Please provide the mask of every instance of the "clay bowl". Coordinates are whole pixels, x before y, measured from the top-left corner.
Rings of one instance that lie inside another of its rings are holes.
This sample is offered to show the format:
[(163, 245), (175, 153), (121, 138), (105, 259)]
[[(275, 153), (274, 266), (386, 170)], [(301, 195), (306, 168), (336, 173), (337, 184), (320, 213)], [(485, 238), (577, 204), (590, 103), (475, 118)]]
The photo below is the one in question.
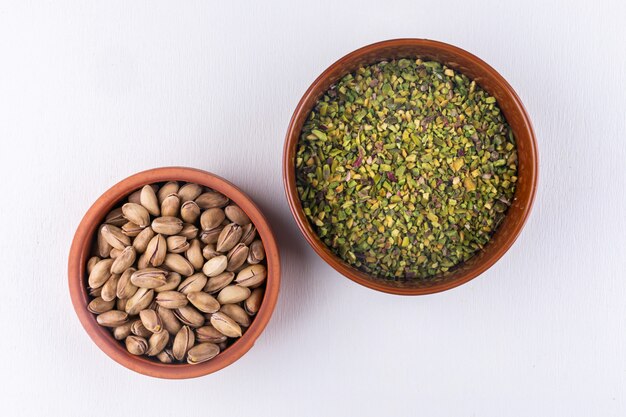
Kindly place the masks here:
[[(213, 174), (192, 168), (176, 167), (168, 167), (149, 170), (131, 176), (116, 184), (102, 195), (89, 209), (82, 220), (75, 234), (70, 251), (68, 269), (69, 287), (71, 299), (78, 318), (92, 340), (112, 359), (131, 370), (154, 377), (174, 379), (193, 378), (213, 373), (233, 363), (248, 351), (265, 328), (273, 312), (278, 296), (280, 280), (280, 264), (278, 248), (273, 234), (267, 221), (259, 209), (249, 197), (231, 183)], [(89, 299), (87, 288), (86, 262), (90, 254), (95, 232), (108, 212), (117, 205), (120, 200), (147, 184), (174, 180), (197, 183), (211, 188), (225, 195), (245, 211), (255, 226), (265, 248), (268, 273), (264, 298), (260, 309), (249, 328), (242, 337), (212, 360), (197, 365), (179, 364), (164, 364), (142, 357), (131, 355), (119, 341), (115, 340), (109, 330), (98, 325), (94, 315), (87, 310)]]
[[(423, 295), (447, 290), (465, 283), (478, 276), (499, 260), (512, 245), (520, 233), (530, 213), (537, 185), (538, 169), (537, 145), (530, 119), (521, 101), (513, 89), (499, 73), (479, 58), (455, 46), (435, 41), (420, 39), (397, 39), (377, 43), (363, 47), (341, 58), (321, 74), (307, 90), (296, 107), (288, 128), (285, 141), (283, 159), (283, 175), (285, 190), (291, 211), (303, 235), (319, 256), (340, 273), (357, 283), (376, 290), (399, 295)], [(518, 181), (513, 203), (505, 218), (487, 246), (479, 253), (453, 271), (424, 281), (401, 282), (382, 279), (367, 274), (351, 266), (332, 253), (318, 237), (305, 216), (297, 193), (295, 177), (295, 156), (297, 144), (303, 124), (317, 101), (330, 87), (346, 74), (354, 71), (360, 66), (402, 57), (422, 58), (436, 60), (466, 75), (495, 97), (516, 137), (518, 152)]]

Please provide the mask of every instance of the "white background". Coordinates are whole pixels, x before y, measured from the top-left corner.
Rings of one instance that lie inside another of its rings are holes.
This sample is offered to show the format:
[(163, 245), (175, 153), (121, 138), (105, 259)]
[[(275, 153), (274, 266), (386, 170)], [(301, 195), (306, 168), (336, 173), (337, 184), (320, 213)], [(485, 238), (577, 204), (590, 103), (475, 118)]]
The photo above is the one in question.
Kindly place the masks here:
[[(374, 1), (334, 2), (86, 1), (0, 1), (0, 226), (2, 230), (0, 260), (0, 415), (74, 415), (346, 416), (625, 416), (626, 410), (626, 9), (623, 2), (576, 1), (566, 2)], [(469, 284), (438, 295), (413, 298), (387, 295), (363, 288), (340, 276), (316, 256), (297, 230), (284, 197), (281, 174), (283, 136), (292, 112), (308, 85), (330, 64), (348, 52), (372, 42), (397, 37), (424, 37), (456, 44), (486, 60), (512, 84), (524, 102), (536, 128), (541, 162), (539, 189), (534, 210), (519, 240), (497, 265)], [(74, 314), (67, 289), (66, 262), (73, 233), (85, 211), (102, 192), (126, 176), (145, 169), (172, 164), (207, 169), (235, 182), (259, 204), (272, 224), (280, 244), (284, 273), (279, 302), (268, 328), (248, 355), (220, 373), (188, 381), (159, 380), (133, 373), (109, 359), (90, 341)]]

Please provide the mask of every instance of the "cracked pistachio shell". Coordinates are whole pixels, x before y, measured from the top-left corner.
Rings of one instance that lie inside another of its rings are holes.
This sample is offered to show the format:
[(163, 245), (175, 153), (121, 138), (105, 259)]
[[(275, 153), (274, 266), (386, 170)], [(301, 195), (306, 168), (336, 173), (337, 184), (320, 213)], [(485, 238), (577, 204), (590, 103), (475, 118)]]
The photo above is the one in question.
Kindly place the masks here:
[(242, 333), (241, 328), (234, 320), (227, 315), (222, 312), (218, 312), (213, 314), (212, 315), (210, 321), (212, 326), (221, 333), (229, 337), (236, 338), (241, 337)]
[(127, 203), (122, 206), (122, 211), (125, 218), (129, 221), (142, 228), (147, 227), (150, 223), (150, 214), (147, 209), (140, 204), (132, 203)]
[(107, 224), (105, 224), (101, 230), (101, 234), (111, 247), (122, 250), (127, 246), (129, 246), (131, 242), (129, 237), (125, 235), (119, 227)]
[(196, 364), (205, 362), (213, 358), (219, 354), (220, 350), (219, 346), (213, 343), (203, 342), (205, 343), (200, 343), (190, 349), (187, 354), (187, 362), (190, 364)]
[(101, 258), (105, 258), (109, 257), (112, 247), (105, 238), (102, 232), (105, 225), (101, 225), (98, 230), (97, 237), (97, 253)]
[(161, 216), (178, 216), (179, 211), (180, 207), (180, 200), (177, 194), (171, 194), (166, 196), (164, 200), (162, 201), (161, 206)]
[(202, 242), (206, 244), (216, 244), (220, 235), (223, 230), (222, 226), (217, 227), (217, 228), (209, 230), (204, 230), (200, 233), (199, 237)]
[(176, 317), (173, 311), (167, 308), (157, 305), (156, 310), (161, 318), (163, 325), (164, 329), (171, 335), (175, 335), (179, 331), (182, 326), (180, 322)]
[(155, 288), (155, 292), (159, 293), (161, 292), (168, 291), (176, 289), (181, 282), (182, 278), (181, 279), (181, 275), (176, 272), (169, 272), (167, 275), (165, 284), (159, 287)]
[(210, 259), (205, 263), (202, 270), (205, 275), (209, 277), (213, 277), (223, 273), (226, 269), (228, 262), (227, 256), (221, 255)]
[(261, 283), (265, 281), (267, 275), (267, 271), (265, 265), (258, 264), (252, 265), (245, 268), (240, 271), (234, 281), (239, 285), (245, 287), (252, 287)]
[(131, 276), (131, 280), (132, 284), (138, 287), (143, 288), (147, 288), (151, 289), (160, 287), (166, 284), (166, 279), (168, 272), (161, 269), (155, 268), (146, 268), (139, 270), (135, 271)]
[(184, 359), (189, 349), (192, 348), (195, 342), (195, 337), (194, 333), (189, 326), (185, 325), (179, 331), (176, 335), (173, 342), (172, 349), (173, 356), (180, 361)]
[(195, 201), (201, 209), (220, 208), (226, 206), (230, 200), (228, 198), (220, 193), (214, 191), (210, 191), (202, 194), (197, 197)]
[(205, 259), (208, 260), (214, 258), (214, 257), (222, 255), (222, 253), (217, 251), (214, 244), (207, 244), (202, 250), (202, 254)]
[(149, 309), (145, 309), (139, 312), (139, 316), (142, 323), (146, 329), (153, 333), (156, 333), (162, 330), (163, 327), (162, 322), (160, 317), (155, 310)]
[(187, 305), (179, 308), (174, 311), (175, 316), (184, 324), (190, 326), (194, 328), (201, 327), (204, 323), (205, 317), (193, 307)]
[(97, 256), (93, 256), (88, 260), (87, 265), (87, 274), (90, 274), (95, 266), (101, 259), (101, 258)]
[(100, 297), (95, 297), (88, 305), (88, 309), (91, 313), (96, 314), (101, 314), (106, 312), (112, 310), (115, 305), (115, 301), (113, 300), (106, 301)]
[(182, 220), (176, 217), (170, 216), (162, 216), (154, 219), (151, 226), (155, 233), (159, 233), (165, 235), (175, 235), (179, 233), (183, 228), (183, 224)]
[(224, 210), (227, 218), (232, 222), (237, 224), (241, 226), (245, 226), (245, 225), (250, 223), (250, 219), (241, 208), (235, 205), (228, 205)]
[(200, 215), (200, 209), (194, 201), (185, 201), (182, 205), (180, 209), (180, 213), (182, 220), (186, 223), (195, 223)]
[(263, 243), (259, 240), (255, 240), (250, 244), (248, 257), (247, 258), (247, 262), (250, 264), (256, 264), (262, 261), (265, 257), (265, 253)]
[(185, 223), (184, 225), (183, 223), (183, 228), (178, 234), (185, 237), (189, 240), (194, 239), (199, 236), (198, 235), (199, 231), (197, 227), (193, 224)]
[(167, 243), (167, 247), (168, 251), (172, 253), (179, 254), (185, 252), (189, 248), (190, 244), (184, 236), (176, 235), (174, 236), (170, 236), (166, 239)]
[(187, 183), (180, 187), (178, 194), (182, 202), (192, 201), (202, 194), (203, 189), (200, 185), (193, 183)]
[(207, 278), (202, 272), (198, 272), (187, 278), (178, 286), (178, 291), (186, 295), (187, 294), (193, 292), (201, 291), (207, 283)]
[(214, 293), (219, 291), (228, 285), (234, 280), (235, 276), (234, 272), (224, 272), (216, 276), (209, 278), (205, 286), (204, 287), (204, 291), (210, 293)]
[(248, 298), (252, 291), (248, 288), (237, 285), (229, 285), (220, 291), (217, 297), (218, 302), (222, 305), (227, 304), (232, 304), (241, 302)]
[(245, 300), (244, 304), (244, 308), (249, 315), (254, 315), (258, 312), (261, 305), (264, 294), (264, 288), (257, 288), (252, 291), (250, 296)]
[(166, 346), (169, 340), (169, 333), (164, 330), (160, 331), (152, 334), (148, 341), (148, 349), (145, 353), (149, 356), (155, 356), (163, 350)]
[(218, 238), (216, 245), (216, 250), (222, 252), (226, 252), (232, 249), (241, 239), (243, 230), (240, 226), (234, 223), (230, 223), (224, 227)]
[(105, 218), (105, 223), (114, 225), (115, 226), (120, 227), (124, 225), (127, 221), (125, 217), (123, 215), (122, 209), (118, 207), (118, 208), (113, 209)]
[(132, 323), (128, 322), (121, 326), (115, 327), (113, 330), (113, 335), (116, 340), (123, 340), (130, 335), (131, 335), (131, 324)]
[(250, 317), (244, 309), (240, 305), (236, 304), (228, 304), (221, 306), (220, 311), (233, 319), (238, 324), (243, 327), (247, 327), (250, 325), (251, 321)]
[(180, 274), (184, 276), (191, 276), (195, 271), (194, 267), (191, 264), (186, 258), (179, 254), (172, 253), (168, 253), (165, 258), (164, 265), (171, 270)]
[(120, 276), (119, 274), (112, 274), (105, 284), (102, 287), (101, 298), (106, 301), (111, 301), (115, 300), (117, 287)]
[(242, 233), (241, 237), (240, 242), (248, 246), (253, 242), (256, 236), (256, 227), (251, 223), (248, 224), (242, 227)]
[(225, 214), (223, 209), (218, 208), (211, 208), (204, 211), (201, 215), (200, 219), (200, 223), (202, 230), (210, 230), (216, 228), (221, 225), (225, 218)]
[(126, 222), (121, 228), (122, 231), (126, 236), (131, 237), (135, 237), (139, 235), (144, 229), (146, 227), (142, 227), (132, 222)]
[(234, 271), (241, 267), (245, 263), (249, 253), (249, 248), (243, 244), (239, 243), (235, 247), (231, 249), (227, 256), (227, 265), (226, 270), (230, 271)]
[(131, 333), (138, 336), (147, 338), (148, 337), (153, 333), (146, 329), (144, 325), (140, 319), (135, 319), (131, 324)]
[(100, 314), (96, 318), (99, 325), (106, 327), (116, 327), (120, 326), (124, 324), (128, 321), (128, 315), (126, 312), (115, 310), (111, 310)]
[(160, 234), (156, 234), (150, 241), (147, 246), (145, 253), (148, 263), (156, 267), (161, 265), (164, 261), (167, 253), (167, 242), (164, 236)]
[(120, 254), (116, 257), (111, 267), (111, 273), (116, 274), (121, 274), (133, 265), (136, 259), (136, 251), (131, 245), (123, 249)]
[(199, 342), (204, 342), (219, 343), (223, 342), (227, 340), (227, 336), (224, 335), (217, 330), (211, 325), (207, 325), (196, 329), (196, 340)]
[(138, 254), (141, 254), (145, 252), (151, 239), (155, 236), (155, 234), (151, 227), (146, 227), (137, 235), (133, 241), (132, 245), (135, 249)]
[(166, 348), (158, 354), (157, 353), (156, 357), (161, 363), (165, 363), (168, 364), (173, 363), (175, 359), (171, 350)]
[(134, 355), (142, 355), (146, 353), (148, 349), (148, 342), (142, 337), (137, 336), (133, 335), (129, 335), (125, 340), (125, 344), (128, 352)]
[(186, 295), (176, 291), (165, 291), (157, 294), (156, 297), (156, 301), (159, 306), (170, 309), (174, 309), (182, 307), (187, 305), (188, 299)]
[(154, 189), (149, 185), (145, 185), (140, 191), (139, 203), (153, 216), (160, 216), (160, 205), (156, 194)]
[(110, 272), (111, 267), (114, 261), (113, 259), (103, 259), (96, 264), (89, 275), (88, 281), (89, 287), (94, 288), (98, 288), (103, 286), (107, 281), (110, 277), (111, 273)]
[(217, 312), (220, 308), (220, 303), (212, 296), (206, 293), (201, 291), (191, 292), (187, 294), (187, 298), (192, 305), (197, 308), (200, 312), (207, 313), (213, 313)]
[(174, 181), (170, 181), (165, 184), (159, 189), (157, 194), (159, 203), (161, 204), (169, 195), (178, 193), (180, 186), (178, 182)]
[(154, 290), (146, 288), (139, 288), (133, 296), (129, 298), (126, 304), (126, 312), (130, 315), (137, 315), (140, 311), (145, 309), (149, 306), (153, 299), (154, 295)]
[(191, 263), (195, 270), (200, 270), (203, 266), (205, 261), (202, 252), (200, 241), (194, 238), (189, 244), (189, 246), (185, 253), (187, 260)]

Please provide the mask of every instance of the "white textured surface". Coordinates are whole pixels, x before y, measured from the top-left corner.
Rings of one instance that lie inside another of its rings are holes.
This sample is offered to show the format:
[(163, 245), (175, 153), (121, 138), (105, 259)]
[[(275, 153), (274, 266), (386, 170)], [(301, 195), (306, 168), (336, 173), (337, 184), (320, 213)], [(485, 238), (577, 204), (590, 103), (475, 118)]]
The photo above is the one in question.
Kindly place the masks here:
[[(626, 412), (626, 179), (626, 56), (625, 3), (590, 1), (554, 2), (386, 1), (325, 2), (93, 1), (4, 1), (0, 1), (0, 171), (3, 191), (0, 204), (2, 222), (0, 290), (0, 415), (112, 415), (316, 416), (323, 415), (528, 416), (625, 416)], [(340, 276), (318, 258), (301, 237), (287, 207), (281, 181), (281, 156), (284, 133), (297, 100), (317, 75), (337, 58), (367, 43), (397, 37), (423, 37), (450, 42), (479, 55), (507, 78), (522, 98), (535, 125), (541, 160), (540, 186), (533, 214), (517, 243), (498, 264), (473, 282), (443, 294), (416, 298), (393, 297), (365, 289)], [(71, 309), (66, 282), (66, 260), (73, 233), (84, 212), (101, 193), (117, 181), (142, 169), (168, 165), (184, 165), (206, 169), (230, 179), (255, 199), (268, 216), (278, 236), (284, 267), (282, 291), (274, 317), (252, 351), (232, 366), (214, 375), (187, 381), (164, 381), (138, 375), (114, 363), (90, 341)]]

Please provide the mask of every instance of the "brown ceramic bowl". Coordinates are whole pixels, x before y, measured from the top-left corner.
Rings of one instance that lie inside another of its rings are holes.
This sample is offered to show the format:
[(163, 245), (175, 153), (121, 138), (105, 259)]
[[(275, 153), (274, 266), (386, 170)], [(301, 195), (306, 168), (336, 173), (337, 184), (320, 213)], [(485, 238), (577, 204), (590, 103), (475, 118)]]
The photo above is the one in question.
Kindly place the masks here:
[[(492, 266), (512, 245), (521, 231), (531, 209), (537, 184), (538, 170), (538, 160), (536, 140), (530, 120), (521, 101), (513, 89), (499, 73), (479, 58), (455, 46), (435, 41), (420, 39), (397, 39), (377, 43), (363, 47), (343, 57), (333, 64), (318, 77), (305, 93), (296, 108), (289, 125), (284, 146), (283, 163), (284, 186), (291, 211), (303, 235), (316, 252), (336, 270), (357, 283), (376, 290), (401, 295), (421, 295), (444, 291), (468, 282)], [(434, 277), (426, 281), (399, 282), (377, 278), (356, 269), (339, 258), (320, 240), (306, 218), (296, 189), (295, 172), (295, 153), (303, 124), (317, 101), (330, 87), (346, 74), (354, 71), (360, 66), (396, 58), (406, 57), (431, 59), (441, 62), (473, 79), (484, 89), (495, 97), (516, 137), (518, 154), (518, 181), (513, 203), (502, 223), (484, 250), (448, 274)]]
[[(280, 280), (280, 264), (278, 248), (273, 234), (267, 221), (259, 209), (249, 197), (231, 183), (213, 174), (192, 168), (176, 167), (168, 167), (149, 170), (131, 176), (116, 184), (101, 196), (86, 213), (77, 230), (70, 251), (68, 269), (70, 295), (75, 310), (81, 323), (93, 341), (111, 358), (127, 368), (146, 375), (163, 378), (178, 379), (198, 377), (215, 372), (233, 363), (248, 351), (265, 328), (273, 312), (278, 296)], [(264, 298), (260, 309), (249, 328), (242, 337), (212, 360), (197, 365), (181, 364), (165, 364), (156, 362), (143, 357), (131, 355), (119, 341), (115, 340), (109, 330), (98, 325), (94, 315), (86, 309), (90, 298), (87, 292), (86, 262), (90, 255), (95, 232), (108, 212), (132, 192), (148, 184), (175, 180), (197, 183), (211, 188), (225, 195), (242, 208), (254, 224), (265, 248), (268, 273)]]

